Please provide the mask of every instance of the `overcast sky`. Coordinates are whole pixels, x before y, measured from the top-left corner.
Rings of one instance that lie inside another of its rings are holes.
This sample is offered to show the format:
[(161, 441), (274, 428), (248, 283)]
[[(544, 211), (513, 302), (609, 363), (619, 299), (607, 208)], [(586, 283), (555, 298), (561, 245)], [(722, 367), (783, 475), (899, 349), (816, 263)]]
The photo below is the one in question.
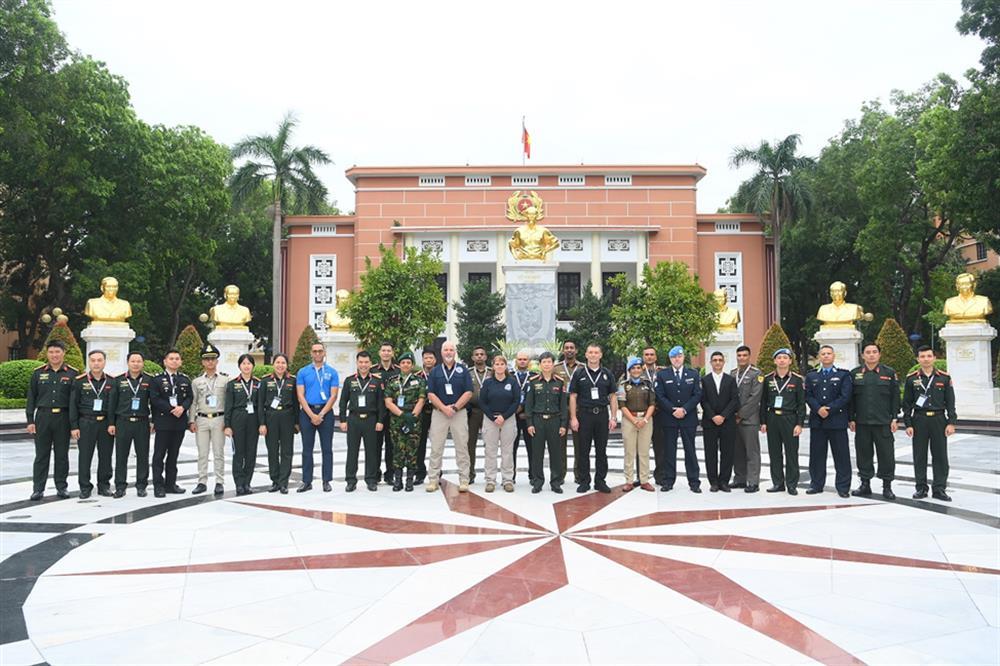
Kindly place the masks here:
[(286, 111), (295, 111), (301, 123), (294, 142), (315, 144), (337, 163), (320, 173), (342, 210), (353, 209), (353, 189), (342, 173), (352, 165), (492, 165), (521, 163), (520, 126), (523, 114), (533, 139), (532, 164), (702, 164), (709, 172), (699, 185), (699, 212), (715, 212), (751, 170), (731, 171), (727, 161), (734, 147), (801, 133), (805, 154), (815, 154), (868, 99), (887, 98), (892, 88), (913, 89), (942, 71), (957, 77), (978, 64), (981, 41), (957, 34), (960, 0), (787, 2), (381, 2), (54, 0), (55, 18), (73, 47), (100, 60), (128, 81), (136, 112), (149, 123), (197, 125), (227, 145), (245, 136), (272, 131)]

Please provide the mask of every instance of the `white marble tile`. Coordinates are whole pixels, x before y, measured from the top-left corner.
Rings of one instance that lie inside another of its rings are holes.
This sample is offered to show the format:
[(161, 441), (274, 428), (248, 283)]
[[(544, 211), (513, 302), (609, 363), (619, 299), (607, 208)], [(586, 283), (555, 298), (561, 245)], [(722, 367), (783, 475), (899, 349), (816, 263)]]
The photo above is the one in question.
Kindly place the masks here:
[[(529, 663), (566, 664), (584, 663), (588, 661), (587, 649), (581, 632), (519, 623), (501, 618), (490, 623), (462, 659), (464, 663), (485, 664)], [(511, 640), (514, 635), (518, 640)]]
[(270, 601), (281, 606), (292, 605), (299, 594), (313, 591), (314, 587), (308, 574), (304, 570), (292, 571), (197, 573), (187, 575), (180, 618), (187, 619), (227, 609), (237, 610), (243, 606)]
[(310, 648), (289, 643), (271, 640), (261, 642), (204, 663), (209, 664), (236, 664), (242, 666), (256, 664), (298, 664), (312, 655), (314, 650)]
[(331, 592), (312, 590), (283, 598), (280, 603), (274, 600), (261, 601), (189, 617), (190, 621), (223, 629), (227, 629), (263, 638), (275, 638), (323, 619), (366, 604), (367, 602)]
[(15, 554), (31, 547), (58, 535), (58, 532), (52, 533), (28, 532), (0, 532), (0, 562)]
[(43, 662), (43, 658), (31, 640), (22, 640), (4, 644), (0, 644), (0, 664), (7, 666), (31, 666)]
[[(667, 624), (659, 620), (650, 620), (609, 628), (591, 630), (584, 633), (584, 639), (588, 656), (591, 663), (598, 664), (689, 664), (701, 662), (700, 655), (689, 647)], [(736, 663), (731, 660), (725, 663)]]
[(279, 636), (279, 641), (298, 645), (315, 650), (321, 646), (330, 642), (331, 637), (335, 636), (346, 628), (365, 610), (366, 606), (358, 606), (304, 626)]

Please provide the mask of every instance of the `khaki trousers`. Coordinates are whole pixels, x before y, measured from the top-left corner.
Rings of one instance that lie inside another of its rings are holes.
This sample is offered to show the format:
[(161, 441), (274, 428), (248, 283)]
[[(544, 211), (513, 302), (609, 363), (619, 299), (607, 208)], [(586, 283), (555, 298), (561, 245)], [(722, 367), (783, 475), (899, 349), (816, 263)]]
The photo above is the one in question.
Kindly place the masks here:
[(429, 437), (431, 445), (430, 457), (430, 463), (428, 467), (428, 477), (431, 482), (436, 482), (441, 471), (443, 454), (446, 440), (450, 432), (454, 448), (460, 483), (464, 484), (468, 483), (470, 471), (470, 459), (467, 445), (468, 435), (468, 424), (466, 408), (455, 411), (455, 415), (449, 418), (442, 411), (435, 409), (432, 415)]
[(196, 436), (196, 442), (198, 453), (198, 483), (207, 484), (209, 451), (211, 450), (213, 459), (215, 482), (223, 485), (225, 481), (225, 454), (224, 418), (221, 414), (212, 418), (198, 416), (195, 421), (197, 429)]
[(653, 426), (652, 421), (648, 421), (645, 426), (640, 429), (626, 418), (622, 423), (622, 432), (624, 447), (624, 475), (626, 484), (631, 484), (634, 479), (634, 473), (635, 461), (638, 453), (638, 475), (640, 483), (648, 483), (650, 478), (649, 463)]
[(500, 452), (500, 470), (503, 483), (513, 482), (514, 467), (513, 452), (513, 446), (517, 433), (517, 420), (514, 416), (504, 421), (503, 426), (498, 426), (491, 420), (485, 418), (482, 427), (482, 432), (484, 444), (485, 472), (485, 483), (490, 483), (495, 481), (497, 470), (497, 448)]

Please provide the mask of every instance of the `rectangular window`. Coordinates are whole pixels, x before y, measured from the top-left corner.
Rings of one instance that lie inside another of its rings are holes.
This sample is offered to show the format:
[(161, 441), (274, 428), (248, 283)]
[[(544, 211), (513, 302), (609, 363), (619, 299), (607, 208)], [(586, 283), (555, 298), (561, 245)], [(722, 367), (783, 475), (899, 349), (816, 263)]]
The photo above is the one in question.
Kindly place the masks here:
[(470, 176), (466, 175), (465, 178), (465, 186), (491, 186), (491, 176)]
[(419, 176), (418, 183), (419, 187), (443, 187), (445, 184), (445, 176)]
[(448, 273), (439, 273), (435, 279), (438, 286), (441, 291), (442, 295), (447, 303), (448, 297)]
[(572, 186), (585, 186), (585, 175), (558, 175), (558, 185), (563, 187)]
[(632, 175), (605, 175), (605, 186), (632, 186)]
[(984, 261), (987, 257), (987, 253), (986, 248), (983, 242), (976, 242), (976, 251), (977, 261)]
[(557, 318), (561, 320), (569, 320), (568, 311), (576, 306), (580, 298), (581, 292), (581, 273), (565, 273), (561, 272), (557, 274), (557, 307), (558, 311)]
[(602, 272), (602, 280), (603, 294), (611, 294), (611, 303), (615, 305), (618, 301), (620, 293), (619, 289), (613, 287), (609, 284), (611, 279), (619, 275), (623, 275), (625, 273), (618, 271), (613, 271), (611, 272)]
[(492, 273), (486, 272), (470, 272), (468, 275), (468, 282), (485, 282), (492, 292)]
[(516, 187), (533, 186), (538, 186), (538, 175), (515, 175), (511, 177), (512, 182), (512, 186)]

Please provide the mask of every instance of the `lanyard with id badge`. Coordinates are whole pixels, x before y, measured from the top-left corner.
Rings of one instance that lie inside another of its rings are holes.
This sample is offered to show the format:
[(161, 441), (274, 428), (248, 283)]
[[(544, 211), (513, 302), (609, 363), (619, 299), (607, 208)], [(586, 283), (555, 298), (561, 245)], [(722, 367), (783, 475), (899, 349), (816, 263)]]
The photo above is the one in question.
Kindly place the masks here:
[(917, 408), (924, 408), (928, 401), (929, 397), (928, 392), (933, 383), (934, 378), (933, 374), (928, 377), (928, 381), (925, 385), (923, 378), (922, 372), (920, 381), (923, 392), (917, 398), (915, 404)]
[(280, 406), (281, 398), (281, 394), (284, 386), (288, 378), (283, 378), (280, 382), (275, 378), (275, 384), (277, 388), (277, 394), (272, 400), (270, 404), (270, 409), (277, 410)]
[(401, 410), (404, 407), (405, 403), (404, 387), (408, 384), (410, 377), (409, 375), (404, 378), (400, 375), (398, 379), (399, 383), (399, 394), (396, 401), (398, 406)]
[(254, 407), (252, 399), (253, 387), (253, 380), (251, 379), (248, 387), (248, 383), (241, 378), (240, 381), (244, 391), (247, 397), (247, 401), (245, 409), (247, 414), (254, 414)]
[(589, 367), (584, 367), (588, 378), (592, 385), (590, 393), (590, 398), (593, 400), (599, 400), (599, 390), (596, 382), (601, 379), (603, 370), (598, 369), (596, 376), (591, 375)]
[(97, 397), (93, 401), (92, 409), (95, 411), (103, 411), (103, 399), (101, 396), (108, 381), (107, 376), (105, 376), (103, 381), (101, 384), (99, 389), (94, 386), (92, 377), (88, 375), (88, 382)]
[(773, 381), (773, 386), (778, 394), (774, 400), (774, 409), (781, 409), (783, 405), (783, 397), (781, 394), (788, 385), (791, 380), (791, 374), (785, 380), (784, 384), (780, 387), (778, 387), (776, 375)]
[(442, 371), (445, 379), (445, 394), (449, 396), (455, 395), (451, 381), (452, 376), (454, 375), (457, 369), (457, 364), (455, 367), (454, 365), (450, 374), (443, 366)]
[(315, 366), (313, 366), (319, 384), (321, 400), (325, 403), (328, 399), (328, 395), (323, 385), (324, 380), (326, 376), (325, 372)]
[(218, 408), (218, 397), (215, 392), (215, 388), (218, 375), (214, 375), (212, 381), (208, 386), (208, 393), (206, 397), (206, 403), (209, 408)]
[(141, 386), (142, 378), (140, 374), (134, 387), (131, 378), (127, 378), (128, 384), (133, 396), (131, 400), (131, 411), (135, 412), (139, 411), (141, 402), (140, 398), (138, 396), (139, 389)]
[(371, 381), (371, 375), (362, 386), (360, 379), (360, 374), (357, 383), (360, 390), (360, 394), (357, 397), (356, 403), (358, 408), (367, 408), (367, 397), (366, 393)]
[(171, 407), (177, 407), (179, 403), (176, 393), (175, 376), (172, 374), (168, 373), (168, 379), (170, 387), (169, 403)]

